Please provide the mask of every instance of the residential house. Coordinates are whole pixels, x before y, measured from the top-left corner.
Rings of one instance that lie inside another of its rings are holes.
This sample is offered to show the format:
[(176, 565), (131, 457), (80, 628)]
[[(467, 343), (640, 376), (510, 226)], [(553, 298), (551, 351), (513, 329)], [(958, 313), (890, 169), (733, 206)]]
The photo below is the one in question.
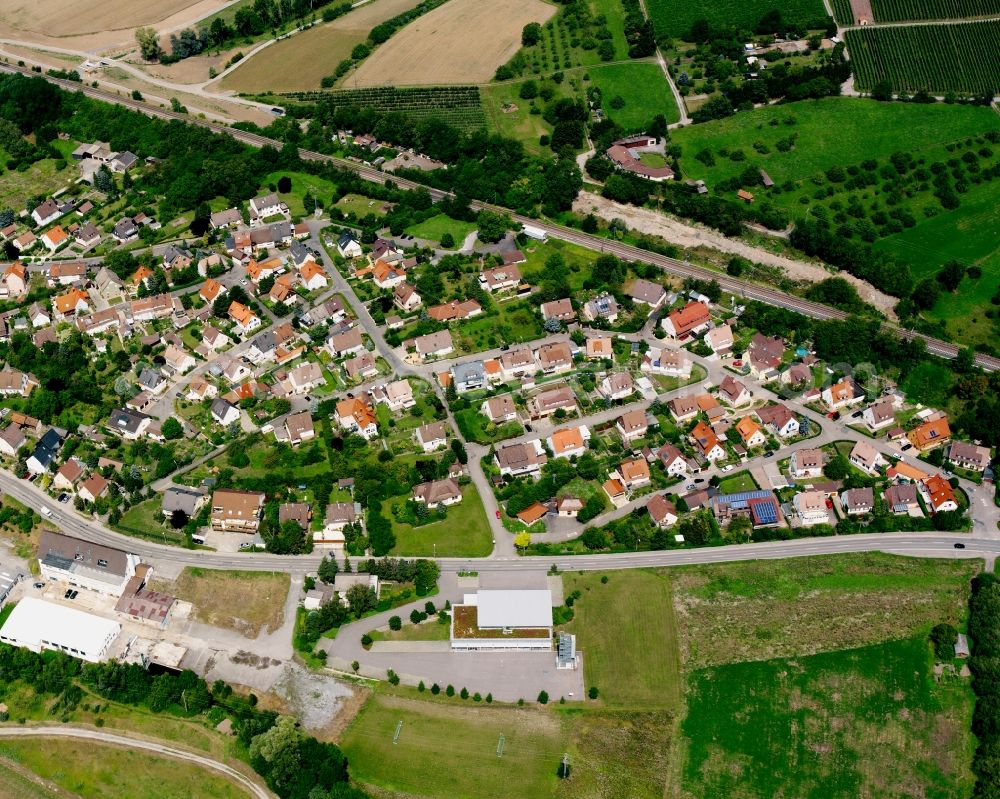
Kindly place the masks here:
[(662, 327), (670, 338), (683, 339), (707, 327), (711, 322), (711, 316), (708, 306), (701, 302), (694, 301), (689, 303), (682, 308), (669, 313), (662, 321)]
[(838, 382), (824, 389), (821, 393), (821, 398), (829, 410), (836, 411), (864, 400), (864, 394), (859, 392), (852, 378), (845, 378)]
[(752, 395), (744, 384), (730, 375), (726, 375), (719, 387), (719, 396), (732, 406), (737, 407), (750, 402)]
[(248, 307), (237, 301), (233, 301), (230, 306), (228, 312), (228, 316), (235, 324), (237, 331), (244, 336), (260, 328), (262, 323), (259, 317)]
[(635, 390), (635, 385), (631, 375), (627, 372), (616, 372), (610, 374), (603, 379), (598, 386), (599, 393), (609, 401), (623, 400), (632, 395)]
[(799, 434), (800, 425), (795, 415), (784, 404), (776, 404), (757, 409), (756, 414), (761, 422), (781, 438), (789, 438)]
[(26, 268), (21, 262), (15, 262), (10, 264), (4, 272), (0, 286), (0, 295), (9, 298), (17, 298), (22, 296), (27, 293), (28, 283), (28, 277)]
[(190, 266), (193, 260), (192, 253), (186, 249), (170, 243), (164, 251), (162, 256), (162, 260), (164, 268), (169, 271), (174, 269), (181, 270), (185, 269)]
[(64, 294), (58, 295), (53, 299), (53, 308), (57, 322), (71, 316), (87, 313), (90, 309), (89, 300), (89, 295), (84, 291), (78, 288), (73, 288)]
[(246, 274), (249, 280), (254, 284), (255, 290), (262, 281), (266, 279), (275, 277), (284, 271), (284, 265), (280, 259), (272, 257), (261, 261), (251, 260), (246, 267)]
[(44, 227), (58, 219), (62, 214), (59, 208), (59, 204), (53, 199), (49, 198), (33, 209), (30, 216), (38, 227)]
[(299, 276), (303, 286), (310, 291), (317, 291), (326, 288), (329, 284), (329, 279), (325, 271), (320, 265), (315, 262), (310, 260), (305, 262), (299, 269)]
[(441, 422), (435, 422), (418, 427), (415, 433), (417, 442), (426, 454), (445, 447), (447, 444), (446, 426)]
[(916, 515), (922, 515), (918, 498), (918, 490), (916, 485), (912, 483), (898, 483), (890, 486), (883, 492), (887, 504), (892, 512), (899, 515), (905, 514)]
[(627, 412), (617, 419), (616, 424), (616, 428), (623, 441), (626, 446), (646, 435), (648, 428), (647, 415), (645, 410), (641, 409), (638, 409)]
[(310, 308), (301, 318), (302, 326), (308, 327), (328, 321), (335, 323), (341, 323), (346, 317), (346, 310), (342, 300), (338, 297), (332, 297), (321, 304)]
[(98, 245), (102, 239), (100, 230), (91, 222), (87, 222), (77, 228), (73, 235), (74, 240), (77, 245), (85, 250), (90, 249)]
[(686, 396), (676, 397), (668, 401), (668, 407), (672, 416), (676, 422), (680, 422), (688, 420), (695, 417), (699, 411), (699, 406), (696, 395), (687, 395)]
[(658, 457), (667, 475), (671, 477), (682, 477), (688, 472), (689, 468), (688, 461), (676, 446), (668, 443), (663, 445), (659, 450)]
[(585, 426), (556, 429), (548, 439), (548, 444), (555, 458), (569, 458), (578, 457), (585, 452), (590, 435), (589, 429)]
[(312, 362), (306, 362), (290, 370), (286, 381), (289, 387), (289, 394), (304, 394), (326, 384), (322, 369), (318, 363)]
[(413, 285), (404, 281), (395, 287), (393, 298), (393, 303), (405, 313), (414, 311), (422, 305), (422, 300), (419, 294)]
[(310, 503), (303, 502), (280, 503), (278, 510), (278, 519), (279, 527), (290, 521), (296, 523), (303, 532), (308, 531), (312, 517), (312, 507)]
[(757, 332), (752, 338), (749, 348), (744, 358), (748, 364), (750, 373), (759, 378), (764, 378), (777, 371), (781, 364), (785, 348), (785, 342), (779, 337), (769, 337)]
[(678, 518), (676, 507), (663, 494), (656, 494), (646, 503), (646, 509), (651, 519), (656, 526), (662, 528), (668, 528), (672, 526), (677, 522)]
[(875, 505), (874, 493), (871, 487), (849, 489), (841, 493), (840, 498), (842, 507), (847, 515), (859, 515), (873, 513)]
[(949, 481), (939, 474), (928, 477), (918, 484), (918, 490), (932, 513), (958, 511), (958, 504), (954, 491)]
[(28, 471), (33, 474), (43, 473), (53, 464), (62, 446), (65, 435), (63, 431), (56, 428), (50, 428), (38, 441), (31, 455), (26, 462)]
[(16, 395), (24, 397), (29, 396), (33, 389), (39, 385), (37, 378), (32, 374), (13, 369), (7, 364), (0, 372), (0, 396), (11, 396)]
[(117, 222), (112, 231), (112, 235), (116, 242), (123, 244), (138, 239), (139, 235), (139, 228), (133, 218), (125, 217)]
[(651, 482), (651, 475), (647, 461), (643, 458), (635, 458), (622, 461), (617, 468), (617, 472), (618, 478), (629, 491), (634, 490), (640, 487), (647, 485)]
[(170, 343), (163, 353), (166, 366), (170, 367), (176, 374), (182, 375), (194, 368), (197, 362), (195, 358), (185, 351)]
[(17, 424), (11, 424), (0, 432), (0, 453), (11, 458), (15, 457), (22, 446), (26, 445), (27, 439), (22, 429)]
[(531, 349), (526, 347), (520, 347), (501, 354), (500, 362), (503, 379), (507, 381), (534, 374), (538, 368), (538, 364)]
[(413, 486), (413, 497), (415, 501), (426, 505), (430, 510), (443, 505), (447, 506), (460, 503), (462, 499), (462, 492), (457, 481), (450, 478), (439, 480), (434, 480)]
[(119, 435), (126, 440), (136, 440), (143, 435), (152, 422), (152, 418), (143, 413), (125, 408), (120, 408), (112, 411), (106, 425), (107, 429)]
[(639, 278), (634, 281), (627, 292), (635, 303), (649, 306), (653, 310), (658, 309), (663, 303), (666, 297), (666, 292), (663, 286), (645, 279)]
[(699, 422), (688, 436), (691, 441), (705, 459), (711, 462), (726, 457), (726, 452), (720, 440), (713, 429), (703, 422)]
[(949, 462), (960, 468), (980, 473), (984, 472), (991, 462), (990, 448), (959, 441), (954, 441), (949, 445), (947, 456)]
[(232, 339), (227, 335), (211, 325), (206, 325), (202, 331), (202, 341), (210, 349), (217, 352), (230, 344)]
[(421, 360), (433, 357), (443, 357), (453, 352), (454, 348), (451, 332), (444, 330), (413, 338), (413, 347)]
[(684, 378), (690, 377), (692, 370), (692, 361), (683, 350), (651, 346), (644, 355), (641, 367), (642, 371), (666, 376)]
[(484, 401), (480, 408), (481, 412), (494, 424), (501, 424), (512, 421), (517, 420), (517, 412), (511, 394), (505, 394), (499, 396), (490, 398)]
[(227, 532), (256, 533), (258, 529), (266, 495), (260, 492), (226, 489), (220, 489), (213, 492), (210, 521), (212, 530)]
[(296, 277), (291, 273), (279, 276), (274, 282), (267, 296), (270, 301), (276, 304), (280, 303), (290, 306), (298, 304), (300, 298), (294, 289)]
[(567, 495), (558, 499), (556, 506), (557, 515), (570, 518), (576, 518), (580, 511), (583, 510), (584, 504), (580, 498)]
[(348, 359), (343, 362), (343, 367), (348, 377), (353, 380), (363, 380), (378, 375), (378, 368), (375, 360), (370, 352), (365, 351), (353, 358)]
[(576, 398), (572, 390), (564, 385), (542, 391), (530, 398), (526, 404), (527, 409), (532, 418), (546, 418), (561, 409), (568, 413), (577, 411)]
[(123, 282), (116, 274), (106, 267), (101, 267), (96, 274), (94, 280), (94, 284), (99, 294), (107, 300), (117, 300), (121, 298), (123, 287)]
[(849, 461), (863, 471), (869, 475), (876, 474), (881, 466), (886, 465), (887, 461), (877, 449), (867, 442), (859, 441), (855, 444), (849, 456)]
[(47, 327), (51, 322), (51, 317), (45, 308), (36, 301), (30, 307), (27, 314), (29, 320), (34, 328)]
[(486, 374), (484, 365), (482, 361), (472, 361), (453, 365), (450, 371), (455, 389), (459, 394), (483, 388), (486, 383)]
[(429, 317), (439, 322), (459, 321), (482, 315), (482, 307), (476, 300), (468, 299), (463, 301), (454, 300), (431, 307), (427, 311)]
[(348, 432), (355, 432), (367, 440), (370, 440), (378, 435), (377, 419), (371, 408), (362, 398), (348, 398), (337, 403), (336, 414), (339, 425)]
[(207, 304), (212, 304), (220, 294), (224, 294), (227, 289), (222, 283), (212, 278), (208, 278), (202, 285), (199, 290), (199, 295)]
[(123, 174), (135, 166), (138, 162), (138, 157), (134, 154), (128, 151), (125, 151), (114, 154), (110, 161), (107, 162), (108, 166), (113, 173), (119, 174)]
[(356, 240), (351, 232), (345, 230), (338, 239), (337, 244), (338, 251), (342, 257), (349, 260), (360, 257), (363, 253), (362, 245)]
[(150, 367), (144, 367), (138, 374), (137, 382), (141, 389), (148, 391), (152, 394), (157, 394), (161, 393), (167, 389), (167, 383), (163, 377), (162, 373)]
[(946, 417), (943, 416), (923, 423), (916, 427), (907, 434), (908, 440), (921, 452), (928, 451), (949, 442), (951, 437), (949, 424)]
[(792, 364), (780, 374), (779, 378), (781, 383), (787, 385), (798, 386), (805, 385), (813, 379), (813, 373), (809, 366), (803, 363), (799, 362)]
[(415, 401), (410, 383), (405, 379), (400, 379), (381, 386), (377, 386), (371, 393), (373, 398), (376, 402), (385, 404), (390, 411), (397, 412), (415, 406)]
[(273, 432), (276, 442), (289, 444), (295, 446), (315, 438), (315, 429), (311, 415), (307, 410), (301, 412), (287, 414), (276, 419), (261, 428), (262, 432)]
[(616, 508), (620, 507), (628, 501), (628, 495), (625, 487), (618, 478), (611, 477), (602, 484), (602, 488)]
[(269, 217), (280, 215), (288, 214), (288, 206), (274, 193), (252, 198), (249, 203), (250, 223), (252, 227), (262, 223)]
[(12, 243), (15, 249), (17, 249), (20, 254), (28, 251), (34, 247), (37, 242), (37, 238), (32, 231), (28, 231), (14, 239)]
[(572, 352), (569, 344), (562, 342), (549, 342), (543, 344), (537, 349), (536, 354), (540, 369), (546, 374), (555, 374), (570, 370), (573, 364)]
[(96, 472), (88, 477), (80, 486), (77, 492), (78, 496), (86, 502), (92, 503), (108, 493), (109, 481), (100, 474)]
[(515, 265), (507, 265), (483, 270), (479, 276), (480, 287), (491, 293), (516, 289), (522, 281), (521, 270)]
[(374, 283), (381, 289), (392, 289), (406, 280), (406, 269), (400, 264), (396, 265), (392, 265), (380, 259), (375, 262), (371, 274)]
[(501, 474), (513, 477), (527, 475), (537, 478), (542, 465), (548, 461), (539, 440), (534, 440), (529, 442), (500, 445), (496, 450), (494, 457), (495, 462)]
[(235, 228), (242, 224), (243, 220), (239, 210), (236, 208), (231, 208), (211, 214), (209, 222), (211, 230), (216, 230), (222, 228)]
[(215, 385), (200, 378), (195, 378), (188, 384), (185, 396), (189, 401), (200, 402), (207, 399), (212, 399), (218, 395), (218, 389)]
[(77, 482), (82, 476), (86, 468), (85, 464), (76, 457), (70, 457), (57, 470), (53, 479), (53, 486), (57, 489), (67, 491), (73, 491)]
[(344, 529), (349, 525), (358, 523), (361, 519), (362, 510), (359, 503), (349, 502), (328, 503), (325, 513), (323, 530), (314, 533), (314, 539), (317, 543), (338, 544), (343, 544), (345, 540)]
[(219, 425), (228, 426), (240, 420), (240, 409), (222, 397), (218, 397), (211, 402), (211, 416)]
[(883, 397), (863, 410), (862, 418), (869, 430), (875, 432), (884, 428), (895, 424), (895, 405), (891, 397)]
[(734, 342), (734, 337), (732, 327), (727, 324), (723, 324), (706, 331), (703, 341), (712, 351), (715, 356), (723, 356), (731, 352)]
[(540, 307), (540, 312), (544, 322), (550, 319), (556, 319), (561, 322), (568, 323), (576, 320), (577, 316), (576, 312), (573, 307), (571, 299), (567, 298), (563, 298), (558, 300), (542, 303)]
[(587, 301), (583, 306), (581, 313), (582, 318), (586, 321), (594, 321), (603, 320), (609, 324), (614, 324), (617, 320), (619, 313), (619, 308), (616, 299), (612, 296), (608, 294), (604, 294)]
[(325, 347), (333, 357), (342, 357), (346, 355), (353, 355), (359, 353), (365, 349), (362, 335), (362, 331), (360, 327), (355, 327), (344, 332), (333, 335), (326, 342)]
[(585, 346), (586, 358), (589, 360), (610, 360), (614, 359), (613, 342), (612, 336), (598, 335), (587, 338)]
[(796, 515), (803, 526), (810, 526), (827, 523), (829, 519), (825, 492), (819, 491), (803, 491), (794, 496), (792, 502)]
[(743, 442), (744, 446), (748, 449), (752, 449), (764, 446), (767, 442), (767, 438), (761, 427), (749, 415), (741, 418), (735, 427)]

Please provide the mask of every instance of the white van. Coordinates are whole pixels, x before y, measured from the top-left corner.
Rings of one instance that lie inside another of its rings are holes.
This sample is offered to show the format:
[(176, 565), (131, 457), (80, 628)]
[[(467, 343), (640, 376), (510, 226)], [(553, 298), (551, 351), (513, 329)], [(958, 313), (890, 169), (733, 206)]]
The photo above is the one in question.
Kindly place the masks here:
[(51, 517), (52, 513), (48, 507), (43, 505), (40, 509), (41, 514), (46, 517)]

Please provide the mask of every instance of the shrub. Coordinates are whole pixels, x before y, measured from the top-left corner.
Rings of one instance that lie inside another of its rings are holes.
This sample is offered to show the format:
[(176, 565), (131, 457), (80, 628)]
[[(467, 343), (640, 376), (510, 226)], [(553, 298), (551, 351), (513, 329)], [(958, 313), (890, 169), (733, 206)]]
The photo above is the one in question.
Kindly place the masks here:
[(445, 692), (447, 696), (452, 697), (455, 695), (455, 690), (454, 688), (450, 683), (446, 688)]
[(537, 700), (539, 703), (544, 705), (548, 703), (549, 699), (547, 692), (543, 690), (539, 694)]
[(391, 630), (395, 631), (399, 631), (402, 626), (402, 619), (398, 616), (395, 615), (389, 618), (389, 626)]
[(388, 669), (387, 674), (387, 678), (390, 684), (395, 686), (399, 684), (400, 680), (398, 674), (391, 669)]
[(595, 686), (591, 686), (588, 691), (588, 697), (593, 700), (598, 699), (599, 695), (599, 689)]
[(489, 704), (493, 703), (493, 698), (491, 693), (488, 693), (485, 698), (485, 701)]
[(373, 640), (371, 636), (367, 634), (363, 634), (361, 638), (362, 645), (366, 650), (370, 648), (373, 642)]
[(437, 683), (434, 683), (431, 688), (431, 693), (435, 696), (439, 694), (441, 689)]
[(461, 690), (460, 694), (460, 698), (466, 701), (469, 697), (469, 693), (467, 689), (468, 688), (463, 687)]

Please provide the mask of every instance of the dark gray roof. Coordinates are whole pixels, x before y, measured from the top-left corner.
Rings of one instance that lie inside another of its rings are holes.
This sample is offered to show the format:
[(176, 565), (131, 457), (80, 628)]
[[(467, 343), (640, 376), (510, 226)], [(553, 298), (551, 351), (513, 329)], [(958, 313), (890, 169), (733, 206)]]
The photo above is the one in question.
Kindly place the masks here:
[(129, 433), (136, 433), (143, 420), (148, 419), (148, 415), (129, 409), (120, 408), (114, 410), (110, 415), (108, 423), (108, 427), (113, 430), (118, 430)]
[(201, 492), (187, 488), (172, 486), (165, 491), (162, 498), (162, 511), (170, 515), (176, 510), (181, 510), (189, 515), (193, 515), (198, 504), (205, 495)]
[(43, 531), (39, 537), (38, 556), (40, 560), (57, 568), (69, 569), (77, 564), (103, 572), (124, 577), (128, 572), (128, 562), (127, 555), (124, 551), (74, 538), (53, 532)]

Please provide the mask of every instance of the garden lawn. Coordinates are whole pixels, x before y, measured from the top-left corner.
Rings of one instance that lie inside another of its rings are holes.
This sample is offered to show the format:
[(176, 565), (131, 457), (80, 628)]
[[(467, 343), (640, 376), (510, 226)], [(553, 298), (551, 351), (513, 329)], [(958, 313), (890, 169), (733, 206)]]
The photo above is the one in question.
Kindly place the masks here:
[[(922, 151), (1000, 127), (1000, 117), (989, 108), (939, 104), (928, 105), (879, 102), (865, 99), (832, 97), (768, 107), (671, 132), (671, 142), (682, 147), (682, 163), (686, 177), (706, 180), (710, 185), (741, 174), (750, 162), (765, 169), (777, 184), (802, 179), (837, 165), (845, 167), (870, 159), (885, 158), (899, 150), (918, 157)], [(710, 167), (693, 158), (701, 149), (708, 149), (715, 156), (715, 165)], [(740, 162), (718, 155), (722, 148), (744, 151), (747, 160)], [(782, 153), (774, 143), (795, 134), (797, 138), (792, 150)], [(762, 155), (753, 148), (758, 141), (768, 147), (769, 153)]]
[(420, 223), (407, 228), (405, 232), (417, 238), (429, 240), (435, 242), (439, 242), (445, 233), (450, 233), (455, 241), (455, 248), (460, 248), (467, 235), (476, 229), (475, 223), (452, 219), (444, 214), (439, 214)]
[[(390, 507), (385, 507), (384, 514), (391, 522), (396, 541), (392, 554), (397, 556), (416, 557), (483, 557), (491, 553), (493, 537), (483, 505), (475, 485), (464, 486), (462, 502), (447, 508), (446, 519), (417, 527), (399, 522), (391, 513)], [(409, 495), (388, 500), (389, 505), (402, 505), (409, 499)]]
[[(351, 764), (351, 777), (363, 784), (372, 784), (390, 793), (454, 799), (512, 799), (516, 797), (551, 797), (557, 783), (556, 770), (567, 743), (559, 717), (551, 713), (533, 708), (487, 705), (456, 697), (448, 701), (431, 702), (375, 693), (338, 742)], [(504, 735), (503, 758), (496, 757), (499, 736)], [(396, 744), (391, 743), (400, 721), (402, 725)]]
[(681, 700), (681, 682), (676, 620), (674, 615), (671, 578), (666, 571), (633, 570), (625, 572), (609, 572), (606, 584), (599, 573), (573, 573), (564, 575), (564, 590), (567, 595), (579, 589), (583, 596), (574, 603), (575, 618), (565, 629), (577, 635), (577, 645), (584, 654), (586, 687), (597, 686), (602, 699), (611, 706), (643, 710), (661, 709), (678, 710)]
[[(625, 63), (590, 67), (588, 71), (592, 84), (598, 87), (602, 94), (602, 108), (607, 116), (628, 131), (644, 130), (657, 114), (663, 114), (669, 124), (679, 121), (679, 111), (661, 68), (655, 61), (637, 63)], [(625, 102), (621, 109), (612, 108), (611, 100), (618, 96)]]
[(514, 421), (499, 425), (494, 425), (479, 411), (479, 407), (471, 407), (453, 413), (461, 434), (466, 440), (484, 444), (490, 444), (508, 438), (516, 437), (523, 434), (524, 430), (519, 422)]
[(535, 307), (523, 300), (514, 299), (496, 303), (496, 312), (488, 313), (459, 324), (451, 330), (458, 349), (467, 353), (472, 353), (495, 348), (504, 344), (516, 344), (542, 338), (544, 334), (540, 317)]
[(369, 634), (374, 641), (437, 641), (450, 640), (450, 624), (440, 624), (436, 616), (427, 622), (417, 625), (410, 623), (405, 623), (399, 631), (385, 631), (373, 630)]
[(917, 559), (874, 553), (869, 553), (682, 567), (671, 571), (682, 661), (688, 670), (734, 662), (798, 656), (851, 648), (923, 633), (939, 622), (959, 623), (965, 612), (969, 582), (982, 566), (973, 561)]
[(933, 677), (930, 648), (924, 635), (862, 648), (783, 660), (729, 665), (695, 672), (688, 682), (688, 713), (682, 725), (686, 757), (682, 778), (686, 794), (699, 797), (734, 796), (765, 799), (782, 796), (822, 799), (829, 797), (923, 797), (939, 799), (969, 797), (974, 781), (970, 766), (974, 743), (971, 731), (973, 696), (967, 679), (944, 678), (939, 685)]
[[(154, 796), (158, 799), (184, 799), (195, 796), (211, 799), (245, 799), (247, 792), (219, 775), (191, 764), (141, 751), (98, 744), (91, 741), (47, 739), (41, 747), (37, 741), (8, 740), (3, 743), (3, 754), (61, 789), (58, 796), (71, 795), (85, 799), (143, 799)], [(43, 797), (51, 794), (39, 793)]]
[(279, 198), (288, 205), (290, 213), (294, 216), (304, 216), (306, 212), (303, 205), (303, 196), (308, 193), (321, 201), (324, 206), (329, 205), (336, 189), (335, 184), (326, 179), (302, 172), (277, 171), (265, 176), (262, 182), (262, 193), (268, 191), (267, 187), (272, 184), (276, 185), (281, 177), (286, 176), (291, 178), (292, 182), (291, 190), (285, 194), (278, 193)]
[(353, 212), (359, 218), (372, 214), (378, 216), (382, 216), (381, 209), (384, 204), (382, 200), (374, 199), (353, 193), (346, 195), (338, 200), (335, 207), (345, 214)]
[(123, 513), (119, 523), (114, 525), (115, 529), (128, 535), (159, 540), (169, 543), (182, 544), (187, 540), (182, 530), (174, 530), (164, 518), (161, 512), (162, 497), (158, 496), (135, 505)]
[(718, 487), (720, 493), (736, 493), (757, 490), (758, 487), (749, 472), (743, 471), (722, 479)]

